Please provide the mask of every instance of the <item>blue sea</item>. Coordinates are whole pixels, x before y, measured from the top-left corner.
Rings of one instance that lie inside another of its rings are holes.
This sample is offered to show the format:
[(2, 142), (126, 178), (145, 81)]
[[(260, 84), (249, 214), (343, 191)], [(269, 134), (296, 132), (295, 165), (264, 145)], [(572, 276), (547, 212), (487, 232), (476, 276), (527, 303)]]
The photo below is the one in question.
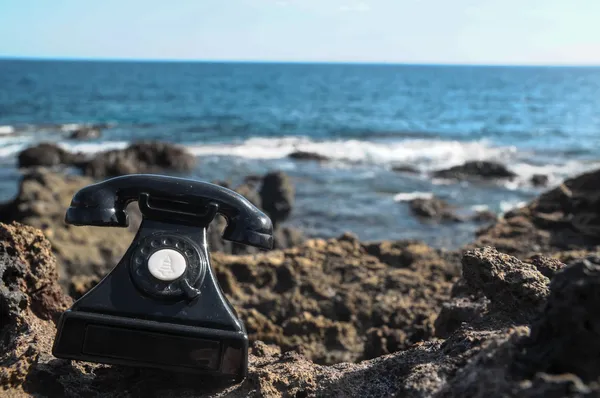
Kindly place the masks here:
[[(577, 173), (600, 167), (600, 68), (491, 67), (334, 64), (210, 63), (46, 61), (0, 60), (0, 199), (7, 200), (16, 194), (20, 175), (14, 164), (19, 150), (40, 141), (53, 141), (72, 151), (94, 152), (127, 146), (132, 141), (149, 138), (182, 144), (199, 158), (198, 167), (189, 177), (205, 180), (230, 180), (235, 184), (248, 175), (281, 169), (293, 177), (297, 192), (296, 205), (288, 224), (302, 228), (310, 236), (330, 237), (350, 230), (364, 240), (399, 239), (420, 239), (436, 246), (453, 248), (470, 241), (480, 225), (475, 223), (447, 224), (423, 223), (412, 216), (406, 202), (412, 198), (436, 195), (455, 205), (466, 215), (485, 208), (501, 214), (535, 197), (541, 192), (528, 181), (532, 175), (540, 173), (550, 176), (550, 187)], [(502, 162), (520, 176), (510, 183), (455, 182), (431, 179), (430, 171), (461, 164), (468, 160), (492, 160)], [(100, 139), (91, 141), (68, 141), (66, 132), (87, 123), (110, 123)], [(327, 155), (334, 160), (324, 163), (295, 161), (286, 156), (297, 149)], [(409, 164), (421, 171), (416, 174), (393, 172), (392, 166)]]

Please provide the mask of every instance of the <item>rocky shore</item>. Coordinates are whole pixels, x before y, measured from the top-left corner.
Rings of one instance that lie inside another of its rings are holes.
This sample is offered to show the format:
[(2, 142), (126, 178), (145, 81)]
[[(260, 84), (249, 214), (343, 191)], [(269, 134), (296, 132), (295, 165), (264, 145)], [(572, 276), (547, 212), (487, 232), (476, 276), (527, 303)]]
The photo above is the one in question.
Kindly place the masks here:
[[(62, 219), (73, 192), (92, 181), (91, 177), (69, 176), (44, 169), (32, 169), (25, 175), (17, 197), (0, 210), (0, 333), (0, 393), (4, 396), (190, 396), (241, 397), (245, 396), (476, 397), (503, 396), (590, 397), (600, 395), (600, 261), (600, 170), (575, 177), (481, 230), (473, 243), (458, 251), (437, 250), (417, 241), (361, 242), (350, 233), (335, 239), (294, 239), (294, 232), (278, 226), (279, 249), (261, 253), (240, 253), (241, 248), (224, 246), (218, 239), (218, 226), (210, 239), (221, 252), (213, 254), (213, 265), (223, 289), (246, 324), (252, 344), (248, 378), (237, 386), (216, 386), (208, 380), (141, 369), (101, 365), (56, 359), (50, 354), (57, 316), (114, 265), (130, 242), (140, 217), (134, 219), (130, 230), (64, 226)], [(268, 212), (279, 226), (293, 208), (293, 189), (283, 173), (254, 177), (236, 189)], [(494, 169), (499, 178), (511, 177)]]

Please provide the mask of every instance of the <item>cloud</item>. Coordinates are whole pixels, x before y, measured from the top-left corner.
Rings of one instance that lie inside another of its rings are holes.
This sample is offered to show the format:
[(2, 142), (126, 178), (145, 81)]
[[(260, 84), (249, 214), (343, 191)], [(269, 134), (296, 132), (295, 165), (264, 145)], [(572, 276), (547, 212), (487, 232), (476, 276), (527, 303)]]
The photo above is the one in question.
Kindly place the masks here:
[(342, 5), (339, 7), (340, 11), (347, 12), (367, 12), (371, 10), (371, 7), (367, 4), (363, 2), (359, 3), (355, 3)]

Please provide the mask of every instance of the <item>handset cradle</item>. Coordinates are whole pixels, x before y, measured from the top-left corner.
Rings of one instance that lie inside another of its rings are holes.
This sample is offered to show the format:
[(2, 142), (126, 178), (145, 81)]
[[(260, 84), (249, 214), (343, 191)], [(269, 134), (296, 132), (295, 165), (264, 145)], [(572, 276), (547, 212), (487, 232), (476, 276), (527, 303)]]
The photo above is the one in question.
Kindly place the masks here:
[(211, 266), (207, 243), (207, 227), (218, 213), (227, 219), (227, 226), (223, 234), (225, 239), (270, 250), (273, 242), (271, 220), (245, 198), (233, 191), (213, 184), (187, 179), (154, 175), (126, 175), (85, 187), (75, 194), (65, 217), (67, 224), (128, 227), (127, 204), (137, 200), (143, 217), (134, 240), (123, 257), (111, 272), (61, 316), (53, 349), (56, 357), (112, 364), (129, 365), (207, 374), (233, 380), (243, 380), (247, 370), (248, 338), (244, 325), (221, 290)]

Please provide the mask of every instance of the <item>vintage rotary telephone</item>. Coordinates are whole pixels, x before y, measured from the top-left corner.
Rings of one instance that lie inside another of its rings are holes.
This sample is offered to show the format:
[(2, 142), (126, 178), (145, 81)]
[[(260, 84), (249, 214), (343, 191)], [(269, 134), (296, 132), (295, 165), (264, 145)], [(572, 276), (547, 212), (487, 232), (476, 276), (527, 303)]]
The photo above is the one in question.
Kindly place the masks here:
[(218, 212), (228, 220), (223, 235), (224, 239), (269, 250), (273, 244), (271, 220), (240, 194), (216, 185), (187, 179), (153, 175), (126, 175), (85, 187), (75, 194), (66, 215), (66, 223), (75, 225), (128, 227), (127, 204), (138, 200), (143, 219), (134, 241), (115, 268), (91, 290), (61, 316), (53, 349), (55, 357), (104, 363), (158, 368), (166, 370), (196, 372), (238, 381), (246, 377), (248, 340), (244, 325), (222, 292), (211, 268), (207, 244), (207, 227)]

